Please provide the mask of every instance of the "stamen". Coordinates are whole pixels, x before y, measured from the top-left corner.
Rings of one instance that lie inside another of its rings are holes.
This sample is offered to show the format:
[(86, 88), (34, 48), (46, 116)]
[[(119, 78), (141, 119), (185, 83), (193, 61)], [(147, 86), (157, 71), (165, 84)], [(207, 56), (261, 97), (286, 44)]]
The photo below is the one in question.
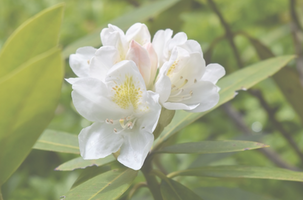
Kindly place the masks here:
[(87, 63), (90, 64), (90, 60), (87, 60)]
[(183, 89), (180, 89), (182, 90), (178, 90), (180, 91), (175, 94), (173, 95), (170, 95), (170, 97), (175, 97), (179, 95), (183, 92)]
[(114, 132), (117, 133), (118, 132), (116, 128), (114, 128)]
[(197, 81), (197, 79), (194, 79), (194, 83), (198, 82)]
[(111, 119), (108, 121), (112, 124), (113, 124), (113, 120)]
[(104, 121), (108, 124), (110, 124), (110, 121), (107, 119)]
[(183, 79), (183, 76), (181, 76), (180, 79)]
[(119, 122), (123, 129), (124, 127), (125, 129), (124, 119), (120, 119)]

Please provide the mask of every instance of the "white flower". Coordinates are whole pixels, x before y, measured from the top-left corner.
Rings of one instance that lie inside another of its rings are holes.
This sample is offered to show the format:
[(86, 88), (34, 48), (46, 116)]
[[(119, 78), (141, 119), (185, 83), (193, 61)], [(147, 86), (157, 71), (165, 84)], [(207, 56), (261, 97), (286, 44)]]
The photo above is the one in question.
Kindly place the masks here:
[(168, 29), (164, 31), (162, 29), (156, 33), (153, 42), (154, 47), (158, 55), (160, 71), (155, 84), (155, 91), (160, 94), (160, 102), (164, 108), (172, 110), (177, 110), (181, 109), (192, 112), (202, 112), (210, 109), (218, 103), (219, 99), (219, 87), (215, 85), (217, 83), (218, 79), (225, 75), (225, 69), (220, 64), (210, 64), (205, 67), (205, 63), (200, 45), (195, 40), (187, 40), (187, 37), (185, 33), (178, 33), (172, 38), (172, 31)]
[[(123, 60), (131, 60), (135, 62), (144, 80), (147, 89), (152, 89), (156, 74), (158, 60), (157, 55), (151, 43), (151, 36), (145, 24), (137, 23), (129, 28), (126, 32), (126, 34), (119, 28), (109, 23), (108, 28), (103, 28), (100, 35), (103, 46), (97, 50), (92, 47), (83, 47), (78, 49), (76, 53), (71, 55), (69, 63), (72, 69), (77, 76), (81, 78), (84, 77), (93, 77), (102, 80), (104, 79), (107, 72), (114, 64)], [(69, 79), (68, 81), (71, 83), (79, 79)]]
[(136, 65), (133, 61), (122, 61), (108, 68), (106, 75), (100, 74), (101, 78), (97, 78), (89, 76), (83, 77), (73, 82), (72, 86), (73, 90), (72, 95), (73, 102), (75, 107), (80, 114), (87, 119), (94, 122), (91, 126), (84, 128), (79, 135), (79, 141), (81, 156), (85, 159), (96, 159), (105, 157), (120, 150), (120, 154), (117, 158), (119, 162), (128, 167), (137, 170), (141, 168), (146, 157), (153, 143), (154, 137), (152, 134), (157, 124), (161, 109), (161, 107), (158, 102), (159, 95), (151, 91), (147, 91), (144, 81)]

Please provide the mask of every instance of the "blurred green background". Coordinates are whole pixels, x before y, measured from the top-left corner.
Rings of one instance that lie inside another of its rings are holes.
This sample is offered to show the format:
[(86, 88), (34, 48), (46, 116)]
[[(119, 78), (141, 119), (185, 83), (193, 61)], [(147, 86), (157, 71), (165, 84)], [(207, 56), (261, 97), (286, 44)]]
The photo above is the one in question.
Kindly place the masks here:
[[(66, 2), (65, 14), (61, 31), (61, 43), (62, 48), (102, 26), (110, 20), (129, 12), (149, 2), (149, 0), (85, 0), (60, 0), (0, 0), (0, 49), (12, 32), (27, 19), (44, 9), (61, 2)], [(232, 0), (228, 1), (220, 0), (215, 0), (218, 7), (231, 27), (233, 31), (244, 31), (263, 42), (277, 55), (295, 54), (290, 25), (289, 1), (285, 0), (264, 1), (260, 0)], [(73, 182), (77, 177), (80, 171), (66, 172), (54, 171), (54, 169), (62, 163), (76, 157), (74, 155), (32, 150), (29, 156), (3, 187), (3, 195), (6, 200), (50, 200), (57, 199), (68, 191)], [(157, 16), (146, 21), (152, 35), (159, 29), (171, 28), (175, 33), (182, 31), (186, 33), (190, 39), (196, 40), (201, 44), (204, 54), (213, 41), (224, 34), (224, 30), (218, 18), (205, 0), (183, 0)], [(236, 98), (231, 102), (236, 111), (240, 115), (251, 132), (258, 138), (262, 137), (263, 143), (267, 144), (284, 160), (290, 165), (303, 169), (303, 164), (293, 150), (269, 120), (266, 111), (260, 106), (259, 101), (247, 92), (240, 91)], [(303, 193), (301, 183), (281, 181), (245, 179), (225, 179), (185, 177), (177, 179), (190, 188), (209, 186), (239, 188), (257, 194), (261, 194), (269, 199), (296, 200), (302, 199)], [(243, 137), (243, 131), (236, 126), (222, 106), (184, 129), (173, 139), (176, 143), (206, 140), (219, 140)], [(258, 150), (229, 155), (225, 154), (213, 157), (193, 155), (164, 155), (158, 159), (162, 160), (164, 169), (170, 172), (179, 169), (186, 169), (198, 156), (201, 163), (214, 165), (244, 164), (258, 166), (276, 166)], [(275, 111), (276, 118), (292, 136), (301, 150), (303, 151), (303, 130), (300, 120), (270, 77), (255, 87), (261, 90), (266, 100)], [(73, 109), (71, 101), (71, 86), (65, 82), (62, 87), (62, 96), (54, 118), (47, 128), (78, 134), (82, 128), (90, 124)], [(211, 61), (219, 63), (225, 67), (228, 75), (239, 68), (227, 40), (218, 43), (213, 52)], [(246, 39), (242, 37), (236, 37), (236, 43), (245, 66), (259, 61), (255, 51)], [(141, 189), (133, 199), (151, 199), (147, 189)], [(298, 0), (296, 10), (302, 25), (303, 17), (303, 2)], [(75, 77), (66, 61), (65, 72), (65, 77)], [(296, 63), (292, 62), (290, 67), (294, 67)], [(143, 22), (138, 17), (137, 22)]]

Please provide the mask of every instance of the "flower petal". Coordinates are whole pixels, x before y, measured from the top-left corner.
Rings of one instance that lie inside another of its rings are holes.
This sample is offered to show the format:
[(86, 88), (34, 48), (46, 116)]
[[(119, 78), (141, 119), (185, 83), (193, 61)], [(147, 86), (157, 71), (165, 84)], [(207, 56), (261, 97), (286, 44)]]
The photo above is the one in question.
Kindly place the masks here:
[(154, 139), (154, 137), (152, 133), (146, 132), (144, 131), (136, 132), (132, 130), (131, 132), (128, 132), (123, 135), (124, 137), (124, 142), (121, 148), (120, 153), (120, 154), (117, 159), (121, 163), (127, 167), (131, 168), (135, 170), (139, 170), (142, 166), (148, 153), (152, 146)]
[(136, 41), (132, 40), (128, 51), (126, 57), (127, 60), (131, 60), (135, 62), (145, 82), (146, 86), (149, 86), (150, 81), (151, 65), (151, 61), (148, 53), (146, 49), (144, 48), (139, 44)]
[(75, 74), (79, 77), (85, 77), (89, 76), (89, 67), (92, 57), (93, 59), (94, 54), (96, 51), (96, 49), (92, 47), (84, 47), (77, 49), (76, 54), (71, 54), (69, 58), (69, 63), (71, 68)]
[(91, 62), (90, 71), (90, 77), (96, 78), (102, 81), (104, 81), (105, 78), (107, 73), (112, 66), (119, 61), (119, 55), (118, 51), (115, 47), (111, 46), (103, 46), (97, 50)]
[(114, 133), (112, 125), (100, 122), (95, 122), (90, 126), (83, 129), (81, 131), (78, 137), (81, 156), (86, 160), (89, 159), (96, 159), (103, 158), (109, 155), (118, 151), (121, 146), (123, 142), (123, 139), (121, 135), (117, 134)]
[(127, 30), (126, 35), (127, 41), (130, 42), (132, 40), (134, 40), (142, 46), (151, 41), (151, 37), (148, 29), (146, 25), (141, 23), (136, 23), (133, 25)]
[(73, 102), (75, 107), (80, 114), (87, 119), (91, 121), (103, 121), (107, 119), (119, 119), (120, 114), (122, 111), (116, 104), (109, 99), (108, 89), (104, 83), (97, 79), (91, 78), (82, 78), (74, 83), (72, 86), (73, 90), (72, 95)]
[(188, 51), (190, 52), (188, 53), (199, 53), (203, 56), (202, 50), (200, 45), (197, 41), (193, 40), (188, 40), (183, 44), (179, 46), (187, 50)]
[(202, 78), (203, 81), (209, 81), (213, 83), (214, 84), (216, 84), (219, 79), (225, 75), (225, 68), (220, 65), (216, 63), (212, 63), (206, 66), (206, 70)]
[(187, 105), (183, 103), (168, 102), (164, 102), (166, 103), (163, 103), (163, 107), (164, 107), (169, 110), (192, 110), (199, 106), (199, 104)]
[(147, 86), (148, 89), (151, 89), (156, 77), (157, 70), (158, 66), (158, 58), (156, 53), (151, 43), (148, 43), (145, 47), (149, 55), (151, 61), (150, 78), (150, 82)]
[(158, 67), (160, 67), (162, 66), (164, 62), (166, 62), (168, 58), (164, 56), (164, 48), (168, 40), (170, 40), (172, 36), (173, 32), (171, 29), (167, 29), (165, 30), (161, 30), (157, 31), (153, 38), (152, 44), (154, 49), (158, 56)]
[(120, 60), (122, 60), (125, 58), (126, 52), (128, 48), (128, 42), (125, 36), (123, 31), (116, 26), (109, 24), (107, 28), (102, 29), (101, 34), (100, 32), (101, 39), (103, 46), (112, 46), (116, 47), (120, 55)]
[(183, 45), (187, 40), (187, 36), (184, 32), (180, 32), (176, 34), (172, 39), (167, 42), (167, 50), (170, 51), (177, 46)]
[(151, 91), (147, 91), (147, 93), (145, 97), (145, 105), (148, 106), (149, 109), (146, 110), (141, 112), (138, 117), (137, 124), (141, 125), (139, 131), (142, 130), (146, 131), (150, 133), (153, 133), (157, 125), (159, 117), (160, 117), (161, 110), (161, 106), (159, 103), (159, 94), (156, 93)]
[(160, 95), (160, 99), (159, 100), (161, 104), (162, 104), (167, 101), (171, 93), (171, 82), (169, 77), (167, 76), (164, 68), (161, 68), (159, 74), (158, 73), (158, 78), (155, 84), (155, 91)]
[(198, 107), (190, 111), (191, 112), (203, 112), (208, 110), (212, 108), (218, 103), (219, 99), (218, 87), (212, 83), (207, 81), (199, 81), (196, 83), (191, 87), (184, 90), (184, 93), (188, 93), (192, 92), (192, 96), (190, 99), (182, 101), (183, 103), (188, 104), (186, 105), (200, 103)]

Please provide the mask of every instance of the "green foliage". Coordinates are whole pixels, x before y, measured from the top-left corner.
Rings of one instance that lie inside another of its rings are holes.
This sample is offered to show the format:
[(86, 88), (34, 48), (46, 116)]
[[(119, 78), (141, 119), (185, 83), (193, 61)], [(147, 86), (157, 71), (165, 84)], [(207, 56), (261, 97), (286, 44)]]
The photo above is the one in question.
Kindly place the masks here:
[(203, 167), (173, 172), (166, 176), (170, 177), (181, 176), (195, 176), (210, 177), (233, 178), (251, 178), (266, 179), (283, 180), (303, 182), (303, 172), (298, 172), (277, 168), (261, 167), (245, 166), (241, 166), (237, 165), (235, 166), (221, 166)]
[(123, 168), (111, 170), (96, 176), (73, 188), (65, 195), (65, 200), (72, 199), (70, 200), (81, 199), (116, 199), (124, 193), (128, 188), (133, 180), (136, 176), (138, 172), (124, 167)]
[(35, 149), (36, 149), (59, 152), (68, 153), (80, 154), (79, 150), (78, 139), (76, 135), (71, 134), (63, 132), (51, 130), (45, 130), (33, 147)]
[(199, 142), (183, 143), (165, 147), (155, 152), (159, 153), (163, 153), (184, 154), (194, 154), (192, 153), (200, 154), (221, 153), (228, 152), (232, 152), (249, 150), (261, 148), (268, 147), (268, 146), (261, 143), (245, 141), (239, 141), (233, 140), (235, 141), (229, 140), (231, 141), (205, 141)]
[[(0, 111), (2, 115), (0, 117), (0, 146), (3, 148), (0, 153), (0, 186), (4, 183), (20, 165), (29, 153), (35, 142), (53, 117), (59, 99), (63, 73), (63, 65), (60, 50), (56, 48), (57, 45), (63, 10), (62, 4), (43, 12), (27, 22), (17, 30), (8, 40), (1, 51), (0, 56), (0, 94), (1, 98)], [(50, 20), (49, 26), (52, 30), (43, 35), (38, 32), (46, 29), (46, 26), (40, 26), (41, 24), (45, 25)]]
[(202, 200), (199, 196), (189, 189), (183, 185), (171, 179), (167, 179), (166, 181), (162, 180), (161, 185), (161, 193), (163, 197), (163, 200), (190, 200), (188, 199)]
[(109, 163), (116, 160), (115, 159), (113, 156), (108, 156), (108, 157), (95, 160), (83, 160), (83, 158), (81, 157), (76, 158), (62, 164), (55, 169), (55, 170), (62, 171), (71, 171), (75, 169), (79, 169), (79, 168), (83, 169), (90, 166), (98, 166), (98, 167)]
[[(219, 82), (221, 99), (219, 105), (212, 112), (198, 113), (176, 112), (162, 112), (160, 122), (155, 133), (155, 138), (160, 135), (154, 146), (152, 154), (147, 158), (145, 175), (120, 166), (112, 156), (96, 160), (83, 160), (79, 155), (77, 136), (81, 129), (91, 124), (80, 117), (71, 104), (70, 85), (63, 84), (60, 103), (56, 110), (55, 117), (33, 148), (44, 151), (33, 150), (19, 168), (2, 188), (4, 198), (10, 200), (27, 200), (58, 199), (59, 195), (66, 194), (64, 199), (151, 199), (151, 193), (146, 189), (136, 188), (137, 184), (147, 181), (148, 177), (153, 177), (152, 168), (156, 168), (165, 173), (159, 176), (161, 183), (154, 179), (156, 191), (166, 199), (198, 199), (215, 200), (219, 199), (236, 200), (241, 199), (280, 200), (298, 199), (302, 196), (301, 183), (277, 181), (278, 180), (302, 181), (302, 173), (276, 168), (272, 158), (261, 151), (242, 151), (247, 148), (259, 148), (258, 143), (237, 141), (241, 146), (230, 146), (226, 140), (237, 140), (244, 132), (259, 139), (246, 137), (247, 141), (251, 140), (270, 145), (266, 150), (271, 151), (290, 167), (302, 169), (302, 162), (271, 120), (267, 112), (259, 105), (259, 101), (242, 90), (255, 86), (263, 92), (264, 98), (272, 108), (273, 114), (297, 144), (300, 151), (303, 149), (302, 108), (302, 87), (292, 56), (282, 56), (295, 54), (292, 35), (291, 17), (288, 2), (279, 0), (274, 3), (250, 0), (244, 2), (239, 0), (228, 1), (214, 0), (231, 30), (235, 35), (234, 40), (244, 66), (250, 66), (238, 71), (237, 62), (227, 40), (219, 18), (210, 8), (206, 0), (191, 0), (187, 1), (169, 0), (164, 1), (136, 0), (100, 0), (79, 1), (65, 0), (66, 10), (59, 43), (64, 47), (64, 59), (74, 52), (78, 47), (91, 45), (97, 47), (101, 45), (99, 34), (101, 29), (111, 23), (125, 30), (135, 22), (146, 22), (152, 34), (158, 29), (172, 28), (174, 32), (183, 31), (191, 38), (201, 43), (206, 61), (218, 62), (225, 67), (228, 75)], [(0, 4), (0, 46), (0, 93), (1, 99), (0, 110), (2, 115), (0, 119), (0, 185), (14, 172), (28, 154), (30, 148), (51, 119), (58, 101), (62, 77), (62, 64), (58, 46), (60, 24), (62, 19), (62, 5), (49, 9), (26, 22), (4, 43), (13, 30), (29, 17), (45, 8), (61, 1), (35, 0), (29, 3), (18, 0), (2, 0)], [(238, 113), (246, 129), (237, 123), (221, 105), (229, 100)], [(299, 23), (303, 23), (302, 2), (297, 1), (296, 8)], [(67, 64), (65, 77), (74, 76)], [(276, 55), (279, 57), (258, 63), (258, 59), (267, 59)], [(205, 153), (206, 149), (210, 154), (194, 155), (189, 153)], [(164, 176), (178, 176), (174, 180)], [(233, 152), (217, 154), (213, 152)], [(256, 165), (265, 167), (250, 167)], [(236, 92), (240, 93), (234, 98)]]

